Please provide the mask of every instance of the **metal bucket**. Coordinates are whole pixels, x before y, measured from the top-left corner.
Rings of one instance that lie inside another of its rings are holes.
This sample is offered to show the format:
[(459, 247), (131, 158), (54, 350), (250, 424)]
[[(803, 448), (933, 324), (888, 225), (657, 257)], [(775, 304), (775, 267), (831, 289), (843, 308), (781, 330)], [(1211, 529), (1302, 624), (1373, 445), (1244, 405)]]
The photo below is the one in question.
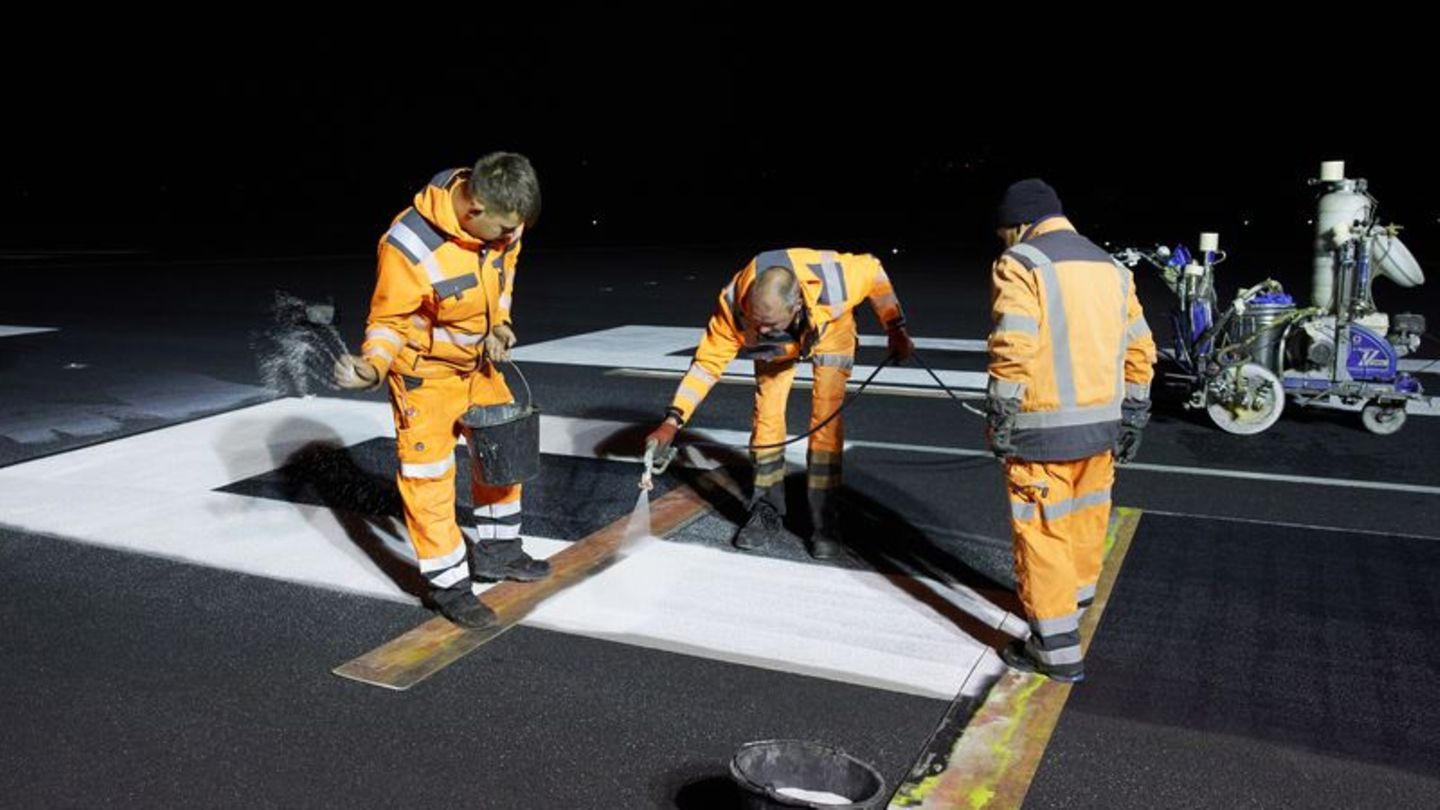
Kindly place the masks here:
[(1282, 371), (1281, 359), (1278, 354), (1279, 344), (1283, 326), (1288, 323), (1296, 311), (1296, 305), (1291, 297), (1281, 292), (1255, 297), (1240, 317), (1238, 340), (1250, 339), (1249, 356), (1257, 363), (1278, 374)]
[(487, 486), (507, 486), (525, 482), (538, 476), (540, 469), (539, 439), (540, 411), (534, 405), (528, 382), (512, 361), (512, 365), (524, 385), (527, 401), (524, 406), (514, 403), (485, 406), (472, 406), (460, 419), (474, 473)]
[[(750, 810), (784, 810), (788, 808), (874, 808), (884, 801), (884, 780), (874, 768), (836, 748), (808, 740), (766, 740), (744, 744), (731, 761), (731, 777), (744, 793), (744, 806)], [(821, 796), (834, 797), (826, 801)]]

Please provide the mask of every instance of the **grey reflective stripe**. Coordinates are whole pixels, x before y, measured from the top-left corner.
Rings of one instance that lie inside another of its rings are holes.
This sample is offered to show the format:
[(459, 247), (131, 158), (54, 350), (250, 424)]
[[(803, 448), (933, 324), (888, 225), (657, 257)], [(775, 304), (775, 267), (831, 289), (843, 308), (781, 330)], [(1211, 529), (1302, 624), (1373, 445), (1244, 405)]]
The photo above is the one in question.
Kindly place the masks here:
[(1021, 502), (1011, 501), (1012, 513), (1012, 517), (1017, 520), (1031, 520), (1036, 516), (1037, 510), (1036, 504), (1028, 502)]
[(700, 401), (700, 397), (682, 384), (676, 391), (675, 399), (681, 400), (689, 404), (692, 410), (698, 408)]
[(511, 308), (513, 300), (511, 295), (508, 292), (500, 296), (498, 300), (500, 308), (507, 310)]
[(755, 272), (757, 276), (769, 267), (776, 266), (784, 267), (794, 273), (794, 268), (788, 250), (773, 250), (764, 252), (756, 256), (753, 263)]
[(442, 557), (436, 558), (422, 558), (418, 559), (420, 571), (428, 573), (443, 570), (453, 566), (466, 557), (467, 549), (462, 541), (456, 550)]
[(466, 273), (459, 276), (438, 280), (432, 279), (432, 286), (441, 300), (451, 297), (459, 298), (465, 290), (477, 287), (479, 282), (473, 273)]
[(1111, 500), (1111, 489), (1106, 489), (1079, 497), (1042, 505), (1041, 510), (1046, 520), (1055, 520), (1069, 515), (1074, 512), (1087, 508), (1108, 504)]
[(394, 358), (392, 353), (379, 346), (373, 346), (366, 349), (362, 352), (362, 356), (367, 357), (377, 356), (382, 357), (388, 362), (393, 362)]
[(447, 187), (450, 183), (462, 169), (449, 169), (440, 172), (430, 179), (430, 185), (443, 189)]
[(756, 459), (755, 463), (755, 467), (758, 472), (773, 472), (784, 468), (785, 462), (783, 456), (775, 459), (763, 460)]
[(1047, 619), (1037, 619), (1032, 621), (1032, 627), (1042, 636), (1052, 636), (1077, 632), (1079, 628), (1079, 610), (1062, 617)]
[(1022, 243), (1009, 248), (1007, 253), (1020, 260), (1021, 264), (1031, 271), (1040, 265), (1050, 263), (1050, 259), (1041, 250), (1031, 245)]
[(467, 559), (462, 561), (458, 565), (437, 574), (427, 574), (427, 580), (433, 587), (443, 589), (452, 587), (471, 578)]
[(1061, 409), (1073, 408), (1078, 402), (1074, 380), (1074, 374), (1069, 343), (1068, 323), (1064, 305), (1064, 299), (1055, 265), (1045, 252), (1031, 244), (1021, 243), (1010, 248), (1008, 253), (1022, 259), (1022, 264), (1028, 264), (1029, 268), (1040, 276), (1040, 282), (1046, 293), (1045, 316), (1048, 322), (1051, 341), (1053, 370)]
[(1022, 400), (1026, 385), (1021, 382), (1016, 382), (990, 377), (989, 380), (987, 393), (989, 397), (1000, 399), (1015, 400)]
[(1082, 602), (1095, 599), (1097, 588), (1096, 584), (1091, 584), (1079, 588), (1077, 592), (1077, 601)]
[(388, 342), (399, 348), (404, 345), (404, 341), (401, 335), (393, 330), (385, 327), (375, 327), (365, 331), (365, 340), (375, 339)]
[(821, 275), (822, 283), (820, 302), (830, 306), (832, 318), (838, 319), (844, 314), (847, 295), (843, 271), (834, 252), (823, 250), (820, 254), (821, 265), (810, 265), (811, 269)]
[(506, 539), (519, 539), (521, 526), (517, 524), (512, 525), (497, 523), (484, 523), (476, 526), (476, 537), (481, 540)]
[(823, 366), (839, 368), (849, 371), (853, 369), (854, 363), (854, 357), (849, 355), (829, 354), (817, 354), (812, 356), (812, 363), (817, 366)]
[(387, 240), (400, 249), (412, 263), (423, 266), (432, 284), (443, 280), (443, 276), (434, 255), (433, 251), (427, 248), (419, 236), (403, 222), (397, 222), (391, 229)]
[(734, 325), (737, 330), (743, 332), (745, 328), (745, 320), (739, 307), (737, 299), (738, 293), (738, 276), (732, 279), (725, 289), (724, 294), (730, 310), (732, 320)]
[(1148, 400), (1150, 395), (1150, 388), (1148, 384), (1139, 384), (1127, 383), (1125, 387), (1125, 394), (1126, 398), (1136, 400)]
[(807, 466), (809, 474), (813, 476), (826, 475), (837, 475), (843, 470), (842, 465), (838, 463), (818, 463), (810, 462)]
[(414, 315), (411, 319), (413, 325), (422, 330), (428, 330), (430, 327), (430, 321), (426, 318), (419, 315)]
[(1121, 419), (1121, 403), (1114, 402), (1103, 405), (1055, 411), (1044, 411), (1024, 412), (1017, 415), (1015, 425), (1016, 429), (1040, 429), (1095, 424)]
[(502, 518), (519, 514), (522, 510), (521, 501), (517, 500), (511, 502), (479, 506), (474, 508), (473, 513), (476, 517), (493, 518)]
[(692, 363), (686, 374), (705, 384), (713, 386), (718, 381), (717, 377), (701, 366), (697, 363)]
[(442, 476), (453, 468), (454, 462), (453, 457), (431, 463), (401, 463), (401, 476), (407, 478), (437, 478)]
[(1114, 264), (1115, 260), (1111, 255), (1083, 236), (1073, 230), (1061, 229), (1027, 238), (1025, 242), (1044, 252), (1052, 262), (1058, 263), (1075, 262), (1085, 262)]
[(1004, 313), (995, 325), (993, 332), (1005, 332), (1010, 331), (1019, 332), (1038, 337), (1039, 333), (1039, 324), (1035, 319), (1026, 315), (1011, 313)]
[(1083, 654), (1080, 645), (1069, 646), (1053, 650), (1043, 650), (1031, 645), (1030, 651), (1040, 662), (1051, 665), (1080, 664), (1083, 660)]
[(1127, 344), (1132, 343), (1139, 339), (1151, 334), (1151, 329), (1143, 315), (1128, 327), (1126, 335)]
[(484, 335), (475, 335), (448, 329), (437, 325), (433, 330), (433, 338), (438, 341), (450, 343), (456, 345), (470, 347), (480, 344), (484, 339)]
[[(1128, 313), (1128, 303), (1130, 296), (1130, 287), (1131, 277), (1127, 269), (1118, 263), (1113, 263), (1119, 274), (1121, 298), (1121, 310), (1119, 323), (1127, 324), (1129, 320)], [(1130, 340), (1128, 328), (1126, 338), (1122, 340), (1118, 351), (1116, 372), (1117, 376), (1117, 398), (1123, 396), (1125, 358), (1127, 353)]]
[(511, 240), (505, 243), (505, 249), (495, 254), (495, 261), (490, 262), (490, 267), (501, 272), (500, 284), (503, 288), (505, 284), (505, 258), (510, 257), (510, 252), (514, 250), (520, 243), (520, 233), (524, 231), (524, 225), (521, 225), (510, 239)]
[(1078, 403), (1075, 386), (1072, 359), (1069, 343), (1068, 322), (1056, 266), (1048, 261), (1037, 268), (1047, 292), (1046, 299), (1046, 316), (1048, 323), (1051, 343), (1053, 368), (1059, 402), (1062, 409), (1075, 407)]

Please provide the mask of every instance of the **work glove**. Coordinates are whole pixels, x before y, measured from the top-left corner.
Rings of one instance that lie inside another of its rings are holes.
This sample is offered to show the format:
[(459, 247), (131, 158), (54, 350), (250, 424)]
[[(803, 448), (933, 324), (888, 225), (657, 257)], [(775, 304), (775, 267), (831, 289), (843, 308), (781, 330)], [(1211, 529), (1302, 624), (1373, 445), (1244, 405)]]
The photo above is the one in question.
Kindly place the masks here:
[(1117, 464), (1126, 464), (1134, 460), (1141, 442), (1143, 430), (1148, 423), (1151, 403), (1147, 400), (1127, 398), (1122, 402), (1122, 415), (1120, 427), (1114, 447), (1114, 459)]
[(518, 342), (512, 328), (507, 324), (502, 324), (494, 327), (484, 340), (485, 355), (493, 362), (502, 362), (511, 360), (510, 349)]
[(368, 390), (378, 387), (381, 379), (378, 370), (364, 358), (356, 355), (344, 354), (337, 359), (333, 368), (333, 382), (336, 387), (345, 390)]
[(888, 331), (887, 336), (888, 351), (898, 363), (902, 363), (910, 359), (914, 352), (914, 344), (905, 327), (898, 326)]
[(1012, 439), (1015, 421), (1020, 409), (1019, 400), (990, 397), (987, 401), (987, 420), (986, 431), (987, 445), (996, 458), (1004, 460), (1016, 456), (1019, 452)]
[(673, 416), (668, 416), (661, 424), (647, 436), (645, 445), (646, 457), (649, 471), (654, 474), (663, 473), (676, 453), (673, 444), (676, 435), (680, 426)]

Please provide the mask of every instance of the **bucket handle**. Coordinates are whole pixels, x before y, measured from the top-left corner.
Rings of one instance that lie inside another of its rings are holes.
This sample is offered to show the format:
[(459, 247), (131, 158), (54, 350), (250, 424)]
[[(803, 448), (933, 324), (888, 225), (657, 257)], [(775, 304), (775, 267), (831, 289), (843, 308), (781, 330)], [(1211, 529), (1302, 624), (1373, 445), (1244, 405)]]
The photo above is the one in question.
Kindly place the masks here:
[(527, 402), (526, 409), (528, 410), (533, 407), (533, 394), (527, 380), (517, 364), (510, 358), (500, 362), (508, 363), (515, 371), (519, 377), (525, 390)]

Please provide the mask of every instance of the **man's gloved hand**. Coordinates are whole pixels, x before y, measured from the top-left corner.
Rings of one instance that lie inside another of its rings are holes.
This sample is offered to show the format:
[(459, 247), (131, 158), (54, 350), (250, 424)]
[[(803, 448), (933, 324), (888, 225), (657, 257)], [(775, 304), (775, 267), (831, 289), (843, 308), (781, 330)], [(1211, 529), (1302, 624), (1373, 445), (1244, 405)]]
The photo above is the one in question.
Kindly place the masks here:
[(512, 328), (507, 324), (502, 324), (494, 327), (484, 340), (485, 355), (493, 362), (510, 361), (510, 350), (518, 341)]
[(888, 331), (888, 350), (898, 363), (902, 363), (910, 359), (914, 352), (914, 344), (905, 327), (899, 326)]
[(998, 458), (1003, 460), (1017, 455), (1018, 450), (1011, 440), (1015, 421), (1020, 409), (1019, 400), (992, 397), (987, 400), (987, 422), (986, 431), (987, 443), (992, 453)]
[(375, 367), (362, 357), (354, 355), (347, 354), (339, 357), (333, 367), (333, 383), (338, 388), (348, 390), (368, 390), (379, 386), (381, 378)]
[(1117, 464), (1127, 464), (1135, 459), (1141, 442), (1143, 430), (1148, 423), (1151, 403), (1147, 400), (1126, 398), (1122, 404), (1122, 418), (1114, 449), (1114, 459)]
[(672, 414), (666, 418), (660, 425), (647, 436), (645, 446), (646, 458), (651, 473), (658, 474), (663, 472), (675, 455), (675, 451), (672, 445), (680, 425)]

